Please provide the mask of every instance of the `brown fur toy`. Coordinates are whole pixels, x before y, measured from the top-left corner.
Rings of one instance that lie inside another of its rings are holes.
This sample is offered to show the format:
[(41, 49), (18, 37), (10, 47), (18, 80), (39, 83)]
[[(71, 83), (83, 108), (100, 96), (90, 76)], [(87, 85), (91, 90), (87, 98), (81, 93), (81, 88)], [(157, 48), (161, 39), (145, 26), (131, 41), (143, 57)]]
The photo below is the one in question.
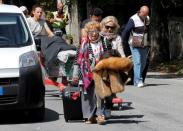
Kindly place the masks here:
[(132, 61), (130, 58), (114, 57), (110, 57), (105, 59), (104, 59), (98, 62), (93, 71), (98, 71), (104, 69), (108, 69), (118, 71), (124, 72), (128, 72), (132, 67), (133, 66)]
[(130, 58), (113, 57), (109, 57), (109, 58), (102, 59), (102, 60), (98, 62), (94, 69), (93, 74), (93, 78), (95, 82), (95, 88), (96, 92), (101, 98), (105, 98), (106, 97), (111, 96), (112, 93), (116, 93), (123, 92), (125, 88), (124, 87), (125, 83), (128, 79), (127, 74), (124, 72), (128, 72), (132, 67), (132, 62)]
[(110, 96), (111, 96), (112, 93), (111, 90), (109, 82), (103, 80), (102, 77), (103, 70), (101, 70), (97, 72), (93, 72), (93, 78), (95, 82), (95, 90), (99, 97), (103, 99), (104, 98)]
[(111, 92), (115, 94), (121, 92), (125, 91), (124, 90), (124, 82), (123, 82), (119, 73), (119, 72), (114, 71), (110, 70), (109, 72), (108, 70), (110, 83), (111, 91)]

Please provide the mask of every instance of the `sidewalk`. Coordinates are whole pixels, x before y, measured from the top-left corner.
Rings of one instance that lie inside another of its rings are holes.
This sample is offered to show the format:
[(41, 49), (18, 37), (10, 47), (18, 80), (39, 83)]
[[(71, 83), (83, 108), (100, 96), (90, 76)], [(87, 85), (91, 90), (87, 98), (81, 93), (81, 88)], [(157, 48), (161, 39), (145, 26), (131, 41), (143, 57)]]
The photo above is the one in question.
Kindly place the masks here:
[(177, 74), (178, 73), (173, 73), (159, 72), (147, 72), (147, 78), (183, 78), (183, 75)]

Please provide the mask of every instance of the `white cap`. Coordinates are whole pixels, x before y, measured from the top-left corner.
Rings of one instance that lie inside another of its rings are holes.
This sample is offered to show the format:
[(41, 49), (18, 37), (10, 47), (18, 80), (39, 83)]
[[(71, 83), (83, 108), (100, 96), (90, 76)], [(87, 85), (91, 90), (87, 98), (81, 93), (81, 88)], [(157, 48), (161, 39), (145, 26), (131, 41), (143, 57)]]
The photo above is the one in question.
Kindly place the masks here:
[(20, 9), (22, 12), (27, 11), (28, 10), (26, 6), (21, 6)]

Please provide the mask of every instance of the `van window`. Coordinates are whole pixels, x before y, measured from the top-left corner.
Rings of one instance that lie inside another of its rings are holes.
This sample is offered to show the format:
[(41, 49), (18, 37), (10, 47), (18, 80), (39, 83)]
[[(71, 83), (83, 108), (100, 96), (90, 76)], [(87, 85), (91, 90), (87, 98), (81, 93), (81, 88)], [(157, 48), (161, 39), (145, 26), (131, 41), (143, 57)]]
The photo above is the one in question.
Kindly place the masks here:
[(0, 13), (0, 47), (20, 47), (30, 45), (32, 42), (31, 38), (30, 33), (28, 30), (28, 28), (25, 23), (25, 20), (24, 20), (22, 15), (20, 14), (14, 14), (4, 13)]

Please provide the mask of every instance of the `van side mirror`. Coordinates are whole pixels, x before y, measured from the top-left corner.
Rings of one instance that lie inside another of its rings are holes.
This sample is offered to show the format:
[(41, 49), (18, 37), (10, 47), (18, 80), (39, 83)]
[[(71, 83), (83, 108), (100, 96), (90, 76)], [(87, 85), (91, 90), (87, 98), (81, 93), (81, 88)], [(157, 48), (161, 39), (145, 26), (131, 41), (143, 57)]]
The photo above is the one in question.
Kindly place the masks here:
[(37, 50), (40, 51), (41, 49), (41, 39), (39, 38), (34, 38)]

